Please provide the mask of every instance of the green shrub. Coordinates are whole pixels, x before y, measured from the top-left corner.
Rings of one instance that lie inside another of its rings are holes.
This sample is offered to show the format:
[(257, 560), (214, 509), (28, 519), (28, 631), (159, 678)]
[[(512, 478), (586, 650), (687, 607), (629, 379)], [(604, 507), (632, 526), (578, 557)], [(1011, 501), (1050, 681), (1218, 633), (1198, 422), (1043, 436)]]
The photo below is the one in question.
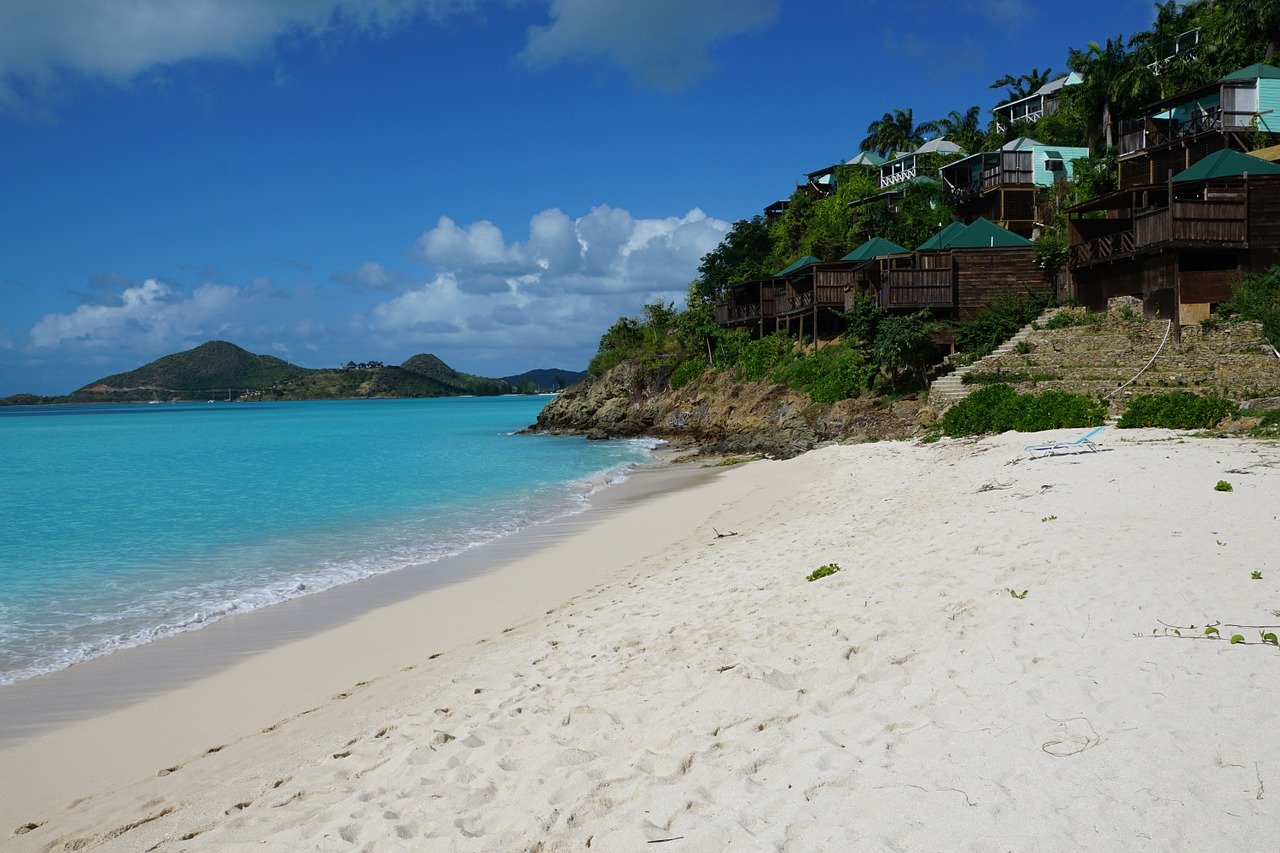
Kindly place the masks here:
[(701, 375), (708, 368), (705, 360), (701, 358), (692, 358), (679, 365), (671, 376), (670, 382), (672, 389), (679, 389)]
[(806, 580), (812, 582), (841, 571), (841, 567), (837, 564), (833, 563), (824, 565), (816, 569), (807, 576)]
[(828, 403), (858, 396), (869, 388), (878, 370), (876, 366), (868, 363), (861, 353), (852, 347), (844, 344), (832, 344), (805, 357), (796, 358), (783, 364), (771, 373), (771, 377), (809, 395), (815, 402)]
[(1233, 490), (1232, 484), (1224, 480), (1219, 480), (1214, 487), (1214, 491), (1225, 492), (1232, 492)]
[(1238, 415), (1239, 409), (1235, 402), (1219, 397), (1198, 395), (1184, 392), (1141, 395), (1133, 398), (1116, 425), (1120, 428), (1161, 427), (1176, 429), (1204, 429), (1212, 427), (1226, 417)]
[(1038, 316), (1053, 301), (1050, 293), (1029, 293), (1020, 297), (1005, 296), (995, 299), (972, 320), (958, 325), (955, 336), (956, 345), (962, 351), (981, 356), (991, 352)]
[(1243, 278), (1233, 289), (1231, 298), (1218, 306), (1218, 310), (1225, 315), (1260, 323), (1267, 339), (1274, 346), (1280, 346), (1280, 266), (1273, 266), (1265, 272)]
[(589, 361), (588, 368), (589, 373), (594, 376), (599, 376), (616, 366), (627, 358), (629, 354), (626, 350), (618, 349), (613, 349), (600, 352)]
[(784, 333), (776, 332), (744, 345), (737, 357), (737, 366), (738, 378), (744, 381), (754, 381), (764, 378), (777, 368), (794, 358), (792, 339)]
[(1096, 426), (1104, 422), (1106, 412), (1104, 404), (1087, 396), (1059, 391), (1048, 391), (1038, 394), (1019, 394), (1007, 385), (997, 384), (980, 389), (947, 410), (942, 422), (943, 432), (951, 437), (1004, 432), (1008, 430), (1032, 432), (1058, 428)]
[(713, 364), (719, 370), (726, 370), (736, 366), (744, 349), (751, 343), (751, 334), (745, 329), (732, 329), (734, 330), (720, 331), (715, 337), (715, 344), (713, 356)]
[(1081, 326), (1093, 326), (1100, 325), (1106, 320), (1106, 314), (1088, 311), (1081, 313), (1069, 311), (1061, 311), (1044, 324), (1043, 328), (1049, 330), (1069, 328)]

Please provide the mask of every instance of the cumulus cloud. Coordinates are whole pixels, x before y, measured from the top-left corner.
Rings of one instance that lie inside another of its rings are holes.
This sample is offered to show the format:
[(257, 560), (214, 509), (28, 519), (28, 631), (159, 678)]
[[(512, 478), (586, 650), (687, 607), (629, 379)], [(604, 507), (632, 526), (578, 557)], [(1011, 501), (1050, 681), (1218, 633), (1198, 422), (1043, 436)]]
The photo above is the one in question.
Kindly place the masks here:
[(413, 286), (414, 280), (403, 272), (387, 268), (375, 261), (366, 261), (354, 270), (335, 271), (330, 277), (332, 281), (354, 287), (382, 291), (398, 291)]
[(551, 64), (559, 61), (603, 58), (616, 63), (638, 79), (665, 91), (681, 91), (711, 70), (710, 47), (718, 40), (764, 26), (777, 14), (778, 0), (614, 0), (606, 4), (595, 0), (551, 0), (551, 24), (532, 28), (521, 58), (531, 65)]
[(636, 218), (623, 209), (602, 205), (575, 219), (557, 209), (544, 210), (531, 218), (527, 240), (508, 240), (494, 223), (483, 221), (462, 225), (444, 216), (415, 242), (414, 253), (436, 270), (433, 278), (373, 307), (362, 321), (362, 332), (401, 349), (428, 349), (446, 353), (470, 354), (475, 363), (580, 365), (586, 362), (604, 329), (621, 314), (634, 314), (644, 302), (656, 299), (681, 301), (702, 257), (720, 242), (730, 225), (696, 209), (680, 217)]
[(262, 56), (280, 36), (296, 33), (318, 36), (338, 29), (380, 31), (416, 14), (442, 15), (469, 4), (469, 0), (55, 0), (6, 0), (0, 4), (0, 105), (16, 103), (15, 85), (39, 91), (49, 88), (59, 72), (73, 72), (123, 83), (149, 68), (192, 59), (250, 60)]

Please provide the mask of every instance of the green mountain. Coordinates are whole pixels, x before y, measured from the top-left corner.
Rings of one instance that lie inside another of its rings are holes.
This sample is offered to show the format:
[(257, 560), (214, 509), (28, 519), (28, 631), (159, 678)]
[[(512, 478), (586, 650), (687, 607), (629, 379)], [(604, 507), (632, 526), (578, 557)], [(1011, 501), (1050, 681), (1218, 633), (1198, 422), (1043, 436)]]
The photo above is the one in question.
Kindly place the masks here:
[(589, 375), (586, 371), (573, 371), (554, 369), (538, 369), (527, 371), (521, 374), (501, 378), (506, 382), (518, 389), (523, 390), (529, 387), (538, 392), (559, 391), (572, 385)]
[(516, 390), (515, 386), (503, 380), (463, 373), (455, 370), (433, 354), (423, 353), (411, 357), (400, 365), (404, 370), (433, 379), (446, 386), (458, 389), (460, 393), (486, 396), (512, 393)]
[(386, 366), (379, 362), (351, 363), (339, 369), (313, 369), (301, 367), (272, 356), (254, 354), (226, 341), (211, 341), (186, 351), (165, 356), (139, 368), (99, 379), (61, 398), (22, 394), (0, 400), (0, 405), (26, 405), (43, 403), (195, 400), (232, 398), (254, 400), (323, 399), (382, 397), (439, 397), (469, 395), (494, 395), (512, 393), (516, 390), (506, 381), (457, 372), (429, 353), (412, 357), (402, 366)]

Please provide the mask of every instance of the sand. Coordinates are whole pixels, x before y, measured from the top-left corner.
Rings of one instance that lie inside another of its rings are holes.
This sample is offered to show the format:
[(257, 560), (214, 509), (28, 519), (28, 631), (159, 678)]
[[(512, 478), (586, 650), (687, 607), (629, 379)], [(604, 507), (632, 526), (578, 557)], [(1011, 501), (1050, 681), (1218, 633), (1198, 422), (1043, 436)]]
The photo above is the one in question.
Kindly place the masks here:
[[(422, 593), (117, 711), (51, 729), (0, 749), (0, 844), (15, 848), (254, 849), (629, 850), (890, 849), (1180, 849), (1273, 845), (1280, 834), (1280, 650), (1260, 642), (1258, 629), (1221, 627), (1248, 643), (1192, 639), (1206, 622), (1280, 626), (1280, 445), (1237, 439), (1198, 439), (1155, 430), (1105, 432), (1104, 452), (1029, 460), (1021, 446), (1062, 433), (918, 444), (899, 442), (823, 448), (787, 462), (759, 461), (726, 470), (709, 482), (629, 506), (561, 542), (463, 583)], [(806, 574), (832, 561), (843, 571), (809, 584)], [(339, 693), (324, 692), (334, 678), (351, 678)]]

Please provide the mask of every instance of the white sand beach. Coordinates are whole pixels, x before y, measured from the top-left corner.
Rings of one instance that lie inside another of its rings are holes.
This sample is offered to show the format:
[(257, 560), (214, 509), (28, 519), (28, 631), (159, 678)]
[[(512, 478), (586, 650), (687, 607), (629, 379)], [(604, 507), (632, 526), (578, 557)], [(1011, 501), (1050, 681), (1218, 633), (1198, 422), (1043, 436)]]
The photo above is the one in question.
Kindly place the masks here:
[[(566, 539), (466, 582), (416, 595), (117, 710), (43, 731), (0, 748), (0, 848), (42, 850), (361, 849), (498, 850), (1004, 850), (1265, 848), (1280, 837), (1280, 654), (1247, 625), (1280, 625), (1280, 444), (1190, 437), (1161, 430), (1106, 430), (1102, 452), (1029, 460), (1021, 447), (1045, 438), (1076, 438), (1075, 431), (932, 443), (891, 442), (827, 447), (787, 462), (759, 461), (727, 469), (697, 486), (630, 505)], [(1248, 643), (1192, 639), (1210, 621)], [(811, 583), (805, 575), (834, 561), (843, 571)], [(1163, 623), (1182, 626), (1183, 637), (1164, 636)]]

